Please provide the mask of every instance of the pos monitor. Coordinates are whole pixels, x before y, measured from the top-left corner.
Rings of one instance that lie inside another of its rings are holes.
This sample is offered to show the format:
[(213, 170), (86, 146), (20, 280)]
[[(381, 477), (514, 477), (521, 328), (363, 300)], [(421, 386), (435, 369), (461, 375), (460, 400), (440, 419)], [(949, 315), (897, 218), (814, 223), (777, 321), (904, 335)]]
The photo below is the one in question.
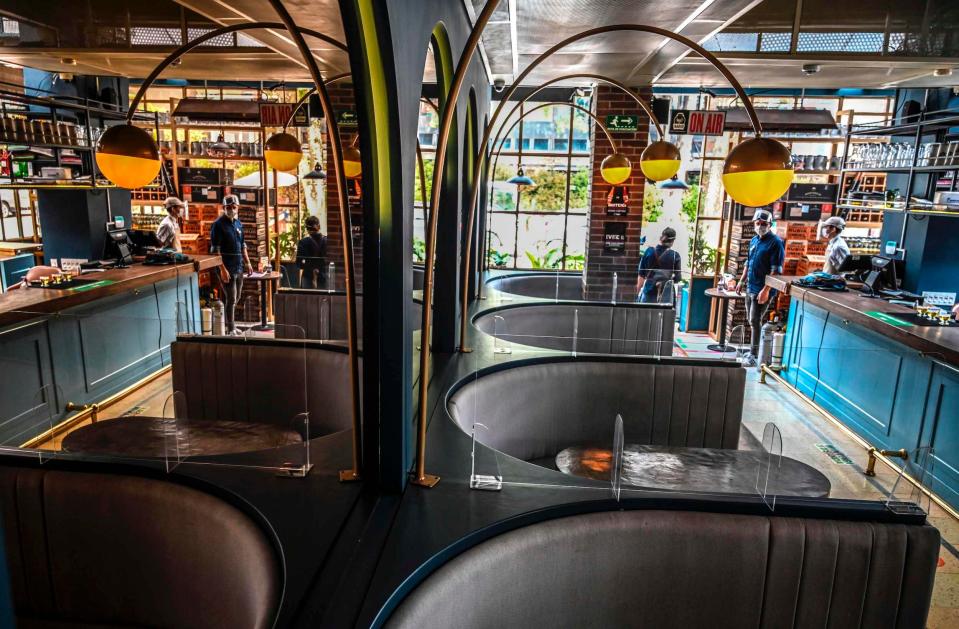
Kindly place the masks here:
[(877, 294), (879, 290), (886, 288), (894, 290), (897, 288), (897, 280), (894, 259), (882, 256), (872, 256), (870, 260), (871, 264), (871, 269), (865, 279), (863, 291), (869, 294)]
[(116, 259), (115, 267), (125, 267), (132, 263), (133, 259), (132, 251), (133, 245), (130, 238), (129, 233), (126, 229), (115, 229), (113, 223), (107, 223), (106, 231), (107, 235), (104, 248), (104, 259)]

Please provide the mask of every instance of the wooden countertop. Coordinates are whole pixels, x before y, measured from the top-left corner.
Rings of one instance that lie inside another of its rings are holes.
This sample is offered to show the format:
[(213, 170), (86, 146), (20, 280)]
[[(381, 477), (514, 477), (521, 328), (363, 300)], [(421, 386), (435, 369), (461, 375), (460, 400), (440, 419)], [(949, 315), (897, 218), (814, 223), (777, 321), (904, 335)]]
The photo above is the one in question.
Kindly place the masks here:
[(952, 365), (959, 366), (959, 326), (944, 327), (938, 326), (914, 326), (902, 327), (892, 325), (864, 313), (874, 311), (891, 314), (915, 312), (911, 308), (876, 298), (868, 297), (856, 290), (851, 290), (844, 292), (831, 292), (804, 288), (790, 283), (799, 276), (767, 276), (766, 281), (767, 285), (791, 295), (795, 299), (799, 299), (834, 313), (844, 319), (857, 324), (918, 351)]
[(37, 288), (17, 289), (0, 294), (0, 327), (39, 315), (57, 312), (108, 296), (127, 292), (136, 288), (172, 278), (178, 274), (185, 275), (198, 271), (205, 271), (221, 264), (220, 255), (192, 255), (193, 264), (158, 266), (146, 266), (137, 262), (124, 269), (110, 269), (100, 272), (83, 274), (83, 279), (110, 280), (110, 284), (86, 290)]

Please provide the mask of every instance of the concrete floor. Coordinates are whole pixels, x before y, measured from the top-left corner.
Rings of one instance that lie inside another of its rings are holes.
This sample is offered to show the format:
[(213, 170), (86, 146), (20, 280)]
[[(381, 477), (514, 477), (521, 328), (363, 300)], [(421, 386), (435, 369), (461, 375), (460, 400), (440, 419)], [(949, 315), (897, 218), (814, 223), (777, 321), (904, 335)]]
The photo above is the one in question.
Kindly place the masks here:
[[(884, 465), (878, 463), (876, 477), (868, 477), (863, 473), (867, 458), (865, 450), (824, 418), (803, 400), (772, 379), (767, 379), (767, 384), (759, 383), (757, 369), (750, 369), (747, 379), (742, 426), (757, 440), (761, 440), (767, 422), (774, 423), (782, 435), (782, 454), (813, 466), (828, 477), (832, 485), (831, 496), (837, 498), (884, 500), (896, 481), (896, 475)], [(929, 522), (938, 528), (943, 538), (931, 609), (927, 626), (931, 629), (959, 629), (959, 522), (924, 498), (920, 504), (929, 512)], [(101, 420), (130, 415), (162, 416), (165, 402), (172, 392), (170, 374), (165, 374), (100, 414)], [(705, 345), (715, 342), (704, 335), (678, 333), (675, 354), (696, 357), (719, 357), (718, 353), (707, 350)], [(897, 497), (917, 501), (921, 498), (907, 487), (897, 493)], [(59, 439), (45, 447), (59, 450)], [(736, 354), (729, 353), (724, 356), (732, 360)]]

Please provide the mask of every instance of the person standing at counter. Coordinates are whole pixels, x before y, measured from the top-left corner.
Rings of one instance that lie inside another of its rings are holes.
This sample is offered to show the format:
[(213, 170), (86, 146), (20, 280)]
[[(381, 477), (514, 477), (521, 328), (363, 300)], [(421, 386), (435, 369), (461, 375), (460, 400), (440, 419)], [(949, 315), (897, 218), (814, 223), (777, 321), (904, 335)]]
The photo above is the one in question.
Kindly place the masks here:
[(212, 225), (210, 239), (210, 252), (220, 254), (230, 280), (224, 282), (225, 300), (225, 316), (227, 333), (233, 335), (240, 334), (235, 325), (235, 307), (242, 291), (244, 273), (253, 272), (244, 238), (242, 225), (237, 216), (240, 202), (235, 194), (225, 195), (223, 202), (224, 212)]
[(309, 289), (314, 289), (326, 286), (326, 272), (327, 238), (319, 231), (320, 223), (319, 217), (311, 216), (306, 219), (305, 223), (308, 234), (297, 243), (296, 258), (297, 266), (301, 269), (300, 288)]
[(740, 279), (735, 285), (737, 293), (741, 293), (745, 284), (747, 291), (746, 305), (748, 321), (751, 329), (750, 344), (750, 354), (746, 357), (745, 364), (755, 367), (762, 324), (775, 300), (776, 291), (765, 284), (766, 276), (781, 274), (785, 256), (785, 248), (782, 240), (771, 230), (772, 216), (769, 210), (756, 210), (753, 221), (756, 233), (750, 242), (746, 264)]
[(161, 222), (156, 231), (156, 236), (160, 243), (161, 247), (172, 249), (177, 252), (182, 252), (180, 240), (180, 228), (179, 221), (180, 215), (185, 205), (179, 198), (172, 196), (165, 199), (164, 205), (168, 215)]
[(823, 272), (833, 275), (838, 274), (839, 267), (845, 257), (851, 253), (846, 241), (840, 236), (845, 227), (845, 221), (841, 217), (835, 216), (831, 216), (822, 223), (821, 228), (821, 233), (828, 241), (827, 247), (825, 253), (825, 262), (823, 268)]
[(668, 281), (678, 282), (681, 278), (681, 256), (671, 248), (676, 238), (676, 232), (673, 228), (667, 227), (662, 232), (659, 243), (654, 247), (647, 248), (639, 264), (637, 282), (637, 291), (640, 303), (653, 303), (657, 301), (672, 302), (672, 291), (667, 294), (660, 295), (660, 291), (666, 286)]

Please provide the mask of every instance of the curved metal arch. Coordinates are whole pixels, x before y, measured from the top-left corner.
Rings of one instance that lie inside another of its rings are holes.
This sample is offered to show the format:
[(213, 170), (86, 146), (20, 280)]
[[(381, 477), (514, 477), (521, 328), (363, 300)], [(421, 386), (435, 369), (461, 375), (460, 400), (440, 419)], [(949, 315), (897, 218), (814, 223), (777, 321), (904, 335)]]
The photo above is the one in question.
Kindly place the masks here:
[(571, 102), (555, 101), (541, 103), (526, 111), (507, 129), (505, 133), (499, 132), (493, 141), (493, 146), (498, 140), (500, 143), (500, 147), (489, 154), (494, 155), (498, 155), (501, 151), (506, 140), (515, 127), (525, 118), (532, 113), (540, 109), (550, 106), (569, 107), (581, 111), (591, 117), (596, 124), (600, 127), (606, 136), (612, 147), (614, 152), (618, 152), (618, 147), (608, 129), (602, 121), (592, 112), (586, 108)]
[(343, 150), (338, 127), (331, 101), (317, 63), (303, 36), (305, 30), (300, 30), (280, 0), (268, 0), (293, 39), (311, 74), (327, 120), (327, 126), (330, 138), (331, 155), (335, 172), (339, 205), (341, 237), (344, 250), (344, 278), (347, 297), (347, 329), (350, 365), (351, 407), (353, 423), (352, 446), (353, 464), (351, 470), (340, 470), (340, 481), (361, 480), (361, 435), (359, 373), (357, 338), (356, 301), (354, 277), (354, 263), (351, 220), (347, 190), (347, 181), (343, 165)]
[[(316, 93), (316, 88), (314, 87), (308, 90), (295, 104), (287, 121), (284, 126), (284, 130), (291, 124), (296, 114), (311, 96)], [(331, 77), (325, 81), (326, 86), (343, 79), (351, 77), (351, 73), (343, 73)]]
[(333, 114), (333, 107), (317, 64), (303, 37), (304, 33), (331, 44), (343, 51), (348, 51), (344, 44), (318, 31), (298, 27), (280, 0), (268, 0), (280, 18), (281, 22), (253, 22), (222, 27), (204, 34), (178, 48), (165, 58), (142, 83), (130, 105), (127, 120), (129, 124), (145, 93), (162, 71), (178, 58), (205, 42), (222, 35), (240, 31), (256, 29), (268, 29), (285, 30), (290, 34), (309, 70), (327, 120), (340, 209), (341, 236), (343, 241), (344, 273), (347, 298), (347, 321), (348, 349), (350, 365), (351, 404), (353, 430), (352, 441), (353, 466), (351, 470), (340, 471), (340, 480), (361, 480), (360, 409), (358, 352), (356, 334), (356, 306), (355, 285), (353, 281), (354, 261), (346, 178), (343, 168), (343, 156), (337, 122)]
[[(127, 122), (130, 122), (136, 110), (146, 91), (161, 73), (177, 59), (204, 43), (223, 35), (241, 31), (261, 29), (288, 30), (284, 23), (270, 22), (249, 22), (222, 27), (203, 34), (177, 48), (158, 64), (143, 82), (130, 103)], [(294, 26), (296, 30), (326, 42), (343, 51), (348, 52), (346, 45), (318, 31)]]
[[(761, 135), (762, 129), (760, 121), (750, 100), (739, 82), (719, 59), (694, 41), (662, 28), (638, 24), (617, 24), (585, 30), (568, 38), (550, 48), (535, 59), (515, 80), (503, 96), (488, 125), (488, 130), (494, 126), (506, 104), (525, 78), (537, 67), (556, 52), (571, 44), (595, 35), (611, 32), (631, 31), (657, 34), (674, 40), (685, 45), (702, 56), (724, 76), (742, 100), (757, 137)], [(470, 206), (467, 228), (471, 234), (475, 221), (475, 208), (477, 199)], [(476, 169), (480, 168), (487, 159), (482, 153), (476, 163)], [(469, 266), (469, 256), (464, 256), (465, 269), (464, 276), (468, 278)], [(485, 154), (486, 143), (489, 138), (489, 133), (484, 133), (484, 141), (481, 145)], [(461, 314), (461, 332), (465, 331), (465, 315)], [(466, 352), (471, 351), (465, 344), (465, 339), (461, 344), (460, 351)], [(468, 303), (468, 294), (464, 293), (463, 303)], [(662, 140), (662, 131), (657, 122), (657, 129)], [(486, 27), (478, 23), (475, 28), (481, 29)], [(498, 4), (498, 0), (490, 0), (489, 4)], [(478, 282), (481, 291), (482, 282)], [(468, 236), (467, 243), (472, 240)]]
[[(581, 73), (560, 76), (540, 84), (522, 99), (516, 103), (504, 119), (509, 120), (515, 111), (531, 98), (547, 87), (557, 82), (577, 78), (589, 78), (602, 81), (618, 88), (632, 98), (649, 116), (656, 126), (660, 139), (665, 139), (661, 125), (644, 101), (624, 84), (612, 78), (592, 73)], [(471, 235), (473, 231), (479, 198), (479, 186), (473, 186), (466, 225), (467, 243), (463, 258), (463, 267), (462, 280), (464, 287), (461, 296), (460, 331), (461, 339), (465, 339), (467, 325), (468, 291), (468, 281), (471, 268)], [(474, 182), (482, 181), (489, 178), (491, 163), (482, 154), (474, 163)], [(484, 132), (484, 136), (479, 148), (484, 154), (496, 119), (492, 117)], [(462, 340), (460, 352), (468, 352), (472, 350)], [(477, 282), (477, 292), (482, 293), (483, 283)], [(481, 264), (478, 257), (476, 267), (479, 268)], [(480, 179), (481, 174), (485, 175)]]
[[(498, 5), (500, 0), (489, 0), (478, 16), (463, 49), (451, 82), (441, 117), (434, 167), (430, 206), (430, 218), (426, 233), (426, 254), (424, 274), (423, 307), (421, 329), (420, 374), (429, 375), (434, 266), (435, 258), (435, 237), (437, 229), (441, 188), (440, 179), (445, 168), (446, 154), (459, 95), (466, 78), (467, 72), (485, 27)], [(428, 418), (428, 405), (429, 377), (420, 377), (418, 395), (419, 403), (417, 418), (416, 464), (412, 483), (423, 486), (432, 487), (439, 481), (438, 477), (425, 474), (426, 427)]]

